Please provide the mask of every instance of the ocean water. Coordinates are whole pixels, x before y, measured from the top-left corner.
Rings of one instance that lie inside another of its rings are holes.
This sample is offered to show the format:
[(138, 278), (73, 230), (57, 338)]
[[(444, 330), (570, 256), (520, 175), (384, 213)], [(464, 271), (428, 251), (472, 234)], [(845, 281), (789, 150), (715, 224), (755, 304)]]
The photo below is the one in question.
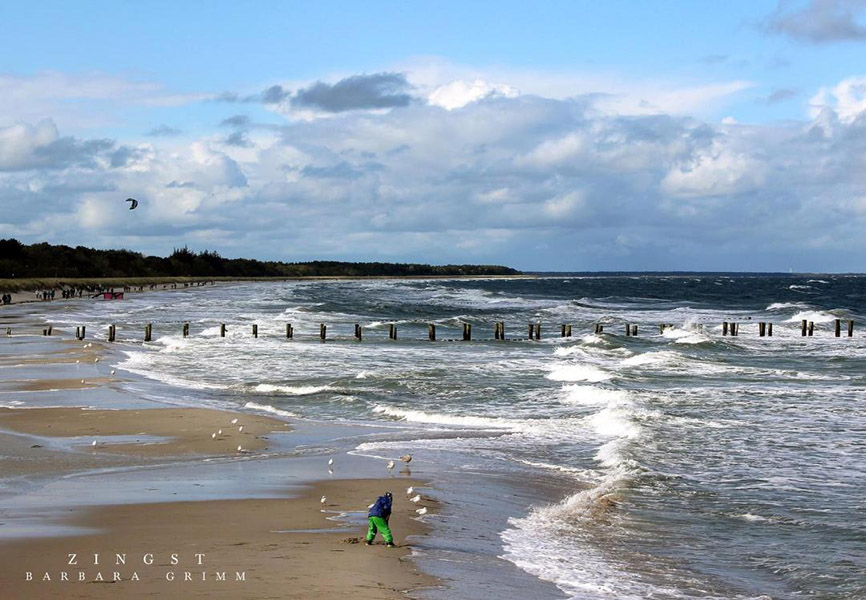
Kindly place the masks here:
[[(71, 325), (88, 324), (88, 335), (102, 337), (109, 323), (115, 323), (124, 357), (119, 367), (178, 389), (179, 400), (278, 413), (308, 422), (377, 426), (374, 433), (343, 440), (354, 454), (386, 458), (412, 452), (414, 469), (432, 474), (443, 509), (429, 518), (435, 535), (419, 544), (418, 559), (424, 567), (451, 580), (445, 589), (429, 592), (434, 598), (695, 598), (866, 598), (866, 278), (854, 276), (702, 275), (561, 276), (526, 279), (324, 281), (242, 284), (130, 295), (122, 302), (74, 302), (58, 317)], [(854, 338), (832, 336), (835, 318), (856, 320)], [(738, 337), (722, 336), (721, 321), (740, 322)], [(542, 323), (542, 340), (526, 341), (528, 323)], [(505, 321), (507, 342), (493, 341), (494, 322)], [(473, 343), (446, 340), (460, 338), (463, 323), (472, 323)], [(815, 336), (800, 337), (800, 319), (814, 321)], [(774, 323), (773, 337), (758, 337), (758, 321)], [(154, 324), (154, 342), (141, 342), (145, 322)], [(438, 343), (427, 342), (427, 323), (436, 323)], [(573, 338), (560, 338), (560, 324), (572, 324)], [(354, 324), (363, 326), (364, 341), (352, 340)], [(320, 323), (328, 325), (328, 342), (318, 342)], [(625, 323), (639, 326), (637, 337), (625, 336)], [(286, 322), (294, 325), (295, 340), (285, 340)], [(181, 323), (191, 323), (191, 337), (181, 337)], [(387, 339), (390, 324), (397, 325), (397, 342)], [(219, 337), (219, 323), (227, 324), (227, 338)], [(593, 333), (596, 322), (606, 325), (602, 334)]]

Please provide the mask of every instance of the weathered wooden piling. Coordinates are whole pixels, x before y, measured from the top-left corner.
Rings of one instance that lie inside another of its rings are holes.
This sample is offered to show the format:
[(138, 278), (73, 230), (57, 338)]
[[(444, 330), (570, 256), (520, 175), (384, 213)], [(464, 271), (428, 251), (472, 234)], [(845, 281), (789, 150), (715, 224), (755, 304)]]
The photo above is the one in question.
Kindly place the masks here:
[(631, 335), (631, 328), (629, 324), (626, 324), (625, 327), (625, 335), (628, 337), (632, 336)]
[(570, 324), (568, 325), (567, 326), (566, 333), (566, 337), (572, 337), (572, 325)]
[(759, 327), (759, 337), (765, 337), (766, 333), (766, 323), (764, 322), (760, 322), (758, 323)]
[(536, 322), (535, 327), (535, 338), (537, 341), (541, 339), (541, 324), (540, 322)]
[(632, 327), (631, 336), (635, 337), (638, 336), (638, 325), (632, 325)]
[[(226, 326), (223, 322), (220, 325), (220, 337), (225, 338), (226, 336)], [(287, 327), (287, 332), (288, 330), (288, 325)]]
[(152, 324), (148, 323), (145, 327), (144, 338), (144, 342), (148, 342), (152, 341)]
[(803, 319), (801, 322), (801, 336), (805, 337), (806, 335), (807, 337), (807, 320)]
[(841, 336), (841, 319), (835, 319), (834, 322), (834, 334), (837, 338)]
[(604, 325), (600, 323), (596, 323), (595, 326), (595, 334), (603, 334), (604, 330)]
[(729, 328), (729, 324), (727, 321), (723, 321), (722, 326), (723, 336), (727, 336), (728, 334)]
[(496, 340), (500, 340), (500, 323), (495, 321), (494, 326), (494, 339)]
[(323, 343), (326, 339), (327, 326), (324, 324), (320, 324), (320, 339)]
[(505, 332), (505, 326), (504, 321), (499, 321), (500, 340), (504, 341), (506, 339)]
[(354, 338), (360, 341), (362, 340), (362, 329), (360, 325), (356, 323), (354, 327)]
[(534, 324), (530, 323), (528, 326), (528, 336), (530, 340), (534, 340), (535, 339), (534, 334)]
[(258, 338), (258, 328), (257, 324), (252, 324), (252, 334), (254, 338)]
[(773, 335), (773, 322), (772, 324), (771, 322), (767, 324), (767, 335), (770, 337), (774, 336)]
[(86, 326), (81, 326), (76, 328), (76, 338), (79, 340), (84, 340), (86, 336)]
[(189, 336), (189, 323), (185, 323), (183, 324), (182, 333), (183, 337), (185, 338)]
[(848, 324), (848, 337), (853, 337), (854, 325), (854, 321), (849, 319)]
[(286, 326), (286, 338), (289, 339), (293, 339), (293, 326), (291, 323), (287, 323)]
[(430, 323), (429, 325), (428, 323), (428, 337), (430, 342), (436, 341), (436, 326), (434, 323)]
[(809, 321), (808, 324), (808, 335), (809, 337), (813, 336), (814, 327), (814, 323), (813, 321)]
[(470, 323), (464, 323), (463, 326), (463, 341), (471, 341), (471, 327), (472, 327)]
[(109, 325), (108, 332), (107, 341), (110, 342), (114, 342), (116, 337), (116, 326), (114, 325)]
[(561, 337), (564, 338), (566, 337), (566, 326), (567, 325), (563, 324), (561, 326)]
[(389, 339), (392, 340), (396, 340), (397, 338), (397, 329), (395, 324), (390, 324), (389, 327)]

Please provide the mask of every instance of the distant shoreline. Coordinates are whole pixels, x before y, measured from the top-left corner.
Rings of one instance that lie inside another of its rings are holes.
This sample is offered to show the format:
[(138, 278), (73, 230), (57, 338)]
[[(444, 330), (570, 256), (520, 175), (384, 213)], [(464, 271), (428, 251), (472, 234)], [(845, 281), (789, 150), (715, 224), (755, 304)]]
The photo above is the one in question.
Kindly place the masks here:
[(48, 278), (14, 278), (0, 279), (0, 292), (9, 293), (32, 292), (45, 290), (90, 287), (108, 289), (125, 287), (129, 288), (154, 285), (185, 284), (198, 284), (255, 282), (347, 280), (381, 280), (396, 279), (405, 280), (446, 279), (537, 279), (539, 275), (529, 274), (511, 274), (507, 275), (493, 274), (474, 274), (472, 275), (333, 275), (309, 276), (240, 277), (144, 277), (70, 278), (66, 277)]

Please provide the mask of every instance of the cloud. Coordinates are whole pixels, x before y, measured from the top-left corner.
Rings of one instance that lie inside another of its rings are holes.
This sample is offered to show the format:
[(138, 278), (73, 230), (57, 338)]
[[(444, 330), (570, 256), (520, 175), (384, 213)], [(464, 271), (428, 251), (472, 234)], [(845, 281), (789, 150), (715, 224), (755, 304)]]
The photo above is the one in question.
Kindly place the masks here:
[(771, 92), (765, 99), (766, 104), (774, 104), (788, 100), (799, 96), (799, 91), (792, 89), (778, 89)]
[[(318, 82), (306, 88), (298, 90), (292, 99), (292, 105), (301, 108), (320, 110), (329, 113), (336, 113), (354, 110), (382, 109), (408, 106), (413, 97), (407, 92), (411, 87), (402, 73), (376, 73), (369, 75), (357, 75), (345, 78), (333, 84)], [(281, 87), (274, 95), (280, 101), (286, 97)]]
[[(672, 111), (650, 113), (623, 100), (620, 112), (600, 108), (610, 95), (551, 98), (534, 93), (504, 94), (493, 84), (473, 85), (480, 79), (447, 75), (431, 84), (412, 81), (415, 100), (397, 110), (344, 110), (337, 118), (287, 119), (282, 126), (257, 129), (253, 146), (247, 136), (247, 120), (228, 118), (223, 129), (195, 141), (168, 139), (152, 145), (68, 136), (51, 121), (0, 128), (0, 234), (56, 242), (130, 246), (150, 252), (169, 252), (180, 243), (237, 255), (290, 259), (333, 258), (393, 260), (503, 262), (529, 269), (727, 268), (787, 268), (790, 256), (815, 257), (809, 267), (836, 269), (862, 263), (866, 245), (859, 232), (866, 226), (864, 205), (866, 137), (866, 79), (849, 78), (815, 92), (809, 119), (760, 125), (697, 118)], [(421, 100), (454, 81), (467, 82), (468, 101), (450, 110)], [(123, 212), (126, 196), (141, 200), (138, 210)], [(324, 236), (314, 224), (328, 224)], [(829, 232), (818, 239), (811, 232)]]
[(244, 128), (250, 126), (251, 120), (248, 116), (244, 115), (235, 115), (225, 119), (220, 122), (220, 126), (229, 127)]
[(224, 143), (228, 145), (243, 148), (249, 148), (255, 146), (248, 138), (245, 131), (236, 131), (225, 138)]
[(23, 123), (0, 129), (0, 171), (18, 171), (42, 168), (47, 169), (58, 169), (72, 166), (95, 168), (98, 157), (105, 155), (114, 145), (113, 140), (99, 139), (83, 140), (71, 137), (61, 137), (53, 121), (45, 118), (34, 126)]
[(764, 26), (767, 31), (788, 36), (794, 39), (818, 44), (845, 41), (857, 41), (866, 40), (866, 27), (861, 21), (866, 5), (866, 0), (810, 0), (804, 4), (800, 2), (780, 1), (778, 7), (767, 19)]
[(153, 128), (144, 135), (151, 137), (173, 137), (181, 135), (183, 133), (182, 130), (164, 124)]

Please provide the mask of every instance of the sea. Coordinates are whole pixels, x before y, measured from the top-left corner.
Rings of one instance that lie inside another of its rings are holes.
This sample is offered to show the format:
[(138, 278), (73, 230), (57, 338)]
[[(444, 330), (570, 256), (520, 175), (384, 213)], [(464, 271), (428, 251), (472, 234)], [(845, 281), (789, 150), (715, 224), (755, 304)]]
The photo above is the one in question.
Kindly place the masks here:
[[(411, 453), (410, 470), (429, 479), (440, 509), (424, 517), (433, 534), (414, 541), (417, 564), (443, 579), (443, 587), (423, 592), (427, 598), (724, 599), (866, 598), (866, 277), (851, 275), (712, 274), (541, 274), (534, 278), (294, 281), (227, 284), (128, 295), (122, 302), (71, 302), (61, 316), (69, 325), (88, 324), (88, 335), (102, 338), (109, 324), (117, 324), (118, 370), (155, 383), (151, 390), (167, 402), (216, 406), (277, 415), (331, 432), (328, 437), (305, 437), (308, 453), (342, 451), (384, 462)], [(723, 335), (723, 322), (738, 324), (738, 336)], [(153, 342), (141, 341), (145, 323), (153, 323)], [(493, 339), (497, 322), (504, 322), (505, 341)], [(802, 320), (815, 324), (812, 336), (801, 336)], [(772, 336), (759, 336), (761, 322), (773, 323)], [(529, 324), (540, 324), (540, 339), (529, 339)], [(463, 341), (463, 324), (471, 324), (472, 341)], [(435, 324), (437, 341), (428, 341), (429, 324)], [(190, 323), (190, 337), (182, 337), (182, 323)], [(841, 319), (841, 337), (835, 337), (835, 319)], [(571, 325), (571, 337), (563, 337), (562, 325)]]

